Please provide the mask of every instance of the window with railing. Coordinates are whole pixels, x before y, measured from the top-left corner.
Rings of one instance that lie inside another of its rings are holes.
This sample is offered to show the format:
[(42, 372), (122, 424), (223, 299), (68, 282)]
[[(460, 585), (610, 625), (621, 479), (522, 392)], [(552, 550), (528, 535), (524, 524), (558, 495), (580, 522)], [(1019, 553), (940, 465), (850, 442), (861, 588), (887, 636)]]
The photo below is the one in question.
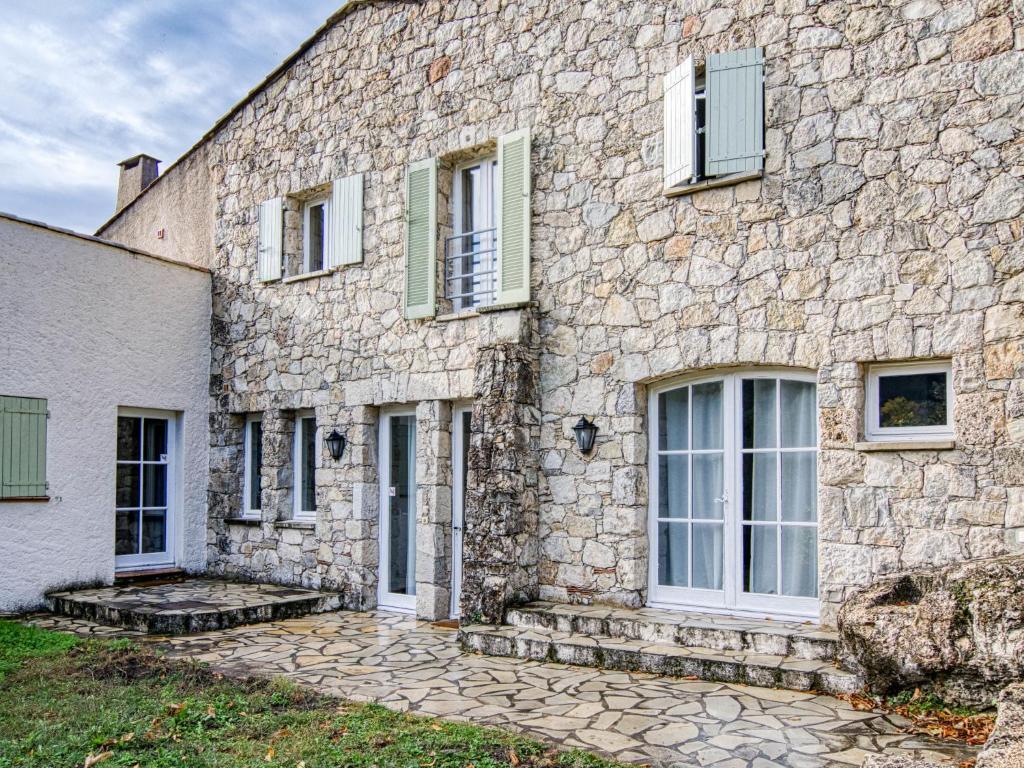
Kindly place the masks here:
[(495, 304), (497, 293), (497, 236), (495, 212), (495, 189), (497, 162), (493, 157), (456, 168), (453, 186), (453, 235), (445, 239), (445, 295), (451, 302), (454, 313)]

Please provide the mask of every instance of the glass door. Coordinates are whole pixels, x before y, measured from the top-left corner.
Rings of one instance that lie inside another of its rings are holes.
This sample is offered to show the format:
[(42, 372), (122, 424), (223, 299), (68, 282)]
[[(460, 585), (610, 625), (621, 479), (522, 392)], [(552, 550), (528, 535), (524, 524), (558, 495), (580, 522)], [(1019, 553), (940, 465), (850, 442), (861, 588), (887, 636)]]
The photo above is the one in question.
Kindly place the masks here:
[(172, 418), (141, 411), (120, 411), (117, 424), (116, 469), (115, 565), (118, 570), (174, 564), (172, 549), (172, 518), (173, 480), (172, 463), (174, 431)]
[(460, 617), (460, 608), (462, 577), (463, 536), (464, 524), (464, 507), (468, 473), (468, 454), (470, 441), (471, 407), (459, 407), (454, 409), (452, 438), (453, 472), (452, 535), (452, 565), (451, 570), (452, 580), (450, 616), (454, 618)]
[(411, 612), (415, 610), (416, 498), (416, 422), (414, 412), (386, 413), (382, 418), (380, 442), (381, 469), (380, 570), (378, 603), (382, 607)]
[(649, 603), (656, 606), (804, 616), (817, 615), (817, 405), (814, 379), (801, 374), (764, 371), (696, 379), (656, 389), (651, 394), (650, 538), (651, 552)]

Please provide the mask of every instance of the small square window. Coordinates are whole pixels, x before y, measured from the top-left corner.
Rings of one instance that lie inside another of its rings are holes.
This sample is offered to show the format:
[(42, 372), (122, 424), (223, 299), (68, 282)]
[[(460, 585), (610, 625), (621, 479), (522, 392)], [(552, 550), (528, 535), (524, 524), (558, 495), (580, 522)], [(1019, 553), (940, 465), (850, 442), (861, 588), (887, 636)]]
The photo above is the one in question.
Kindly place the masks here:
[(867, 382), (866, 435), (869, 440), (926, 440), (953, 437), (953, 407), (951, 366), (948, 362), (872, 366), (869, 370)]
[(329, 211), (328, 201), (324, 199), (307, 202), (304, 207), (303, 224), (303, 272), (307, 273), (320, 271), (324, 269), (325, 261), (326, 234), (328, 225)]

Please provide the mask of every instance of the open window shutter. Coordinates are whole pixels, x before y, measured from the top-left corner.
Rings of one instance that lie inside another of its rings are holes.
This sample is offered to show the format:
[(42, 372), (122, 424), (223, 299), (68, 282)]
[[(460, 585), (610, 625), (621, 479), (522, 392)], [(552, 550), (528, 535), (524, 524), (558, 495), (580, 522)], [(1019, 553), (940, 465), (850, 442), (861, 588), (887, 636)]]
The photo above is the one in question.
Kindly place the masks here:
[(406, 183), (405, 289), (405, 316), (410, 319), (429, 317), (435, 315), (436, 293), (437, 198), (437, 159), (431, 158), (410, 165), (407, 170)]
[(258, 271), (260, 281), (268, 281), (280, 279), (282, 272), (283, 250), (282, 238), (283, 234), (283, 199), (279, 197), (260, 203), (259, 217)]
[(330, 268), (362, 262), (363, 195), (363, 174), (357, 174), (333, 181), (330, 211), (330, 244), (325, 266)]
[(497, 245), (498, 279), (497, 304), (528, 302), (530, 298), (530, 138), (529, 129), (522, 129), (498, 138), (498, 172), (500, 176), (496, 198), (498, 241)]
[(691, 55), (681, 64), (666, 74), (664, 81), (663, 108), (664, 116), (663, 153), (664, 186), (668, 188), (690, 182), (694, 176), (695, 124), (695, 82), (693, 57)]
[(711, 55), (706, 60), (706, 142), (705, 175), (714, 176), (762, 169), (764, 161), (764, 94), (763, 80), (764, 64), (762, 47)]
[(24, 398), (3, 396), (0, 400), (0, 498), (39, 497), (47, 494), (46, 473), (46, 437), (47, 401), (43, 399)]

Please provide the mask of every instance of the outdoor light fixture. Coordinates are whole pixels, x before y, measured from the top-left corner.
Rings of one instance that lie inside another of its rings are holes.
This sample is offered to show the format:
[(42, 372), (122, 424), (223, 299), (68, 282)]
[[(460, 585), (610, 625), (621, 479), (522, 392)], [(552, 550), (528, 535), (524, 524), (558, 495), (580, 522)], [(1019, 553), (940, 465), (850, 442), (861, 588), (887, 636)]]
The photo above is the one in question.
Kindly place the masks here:
[(592, 450), (598, 428), (593, 422), (588, 420), (585, 416), (581, 416), (579, 420), (573, 428), (578, 446), (582, 454), (587, 454)]
[(325, 438), (325, 442), (333, 459), (337, 461), (341, 459), (347, 442), (345, 436), (337, 431), (337, 429), (333, 429), (331, 433)]

